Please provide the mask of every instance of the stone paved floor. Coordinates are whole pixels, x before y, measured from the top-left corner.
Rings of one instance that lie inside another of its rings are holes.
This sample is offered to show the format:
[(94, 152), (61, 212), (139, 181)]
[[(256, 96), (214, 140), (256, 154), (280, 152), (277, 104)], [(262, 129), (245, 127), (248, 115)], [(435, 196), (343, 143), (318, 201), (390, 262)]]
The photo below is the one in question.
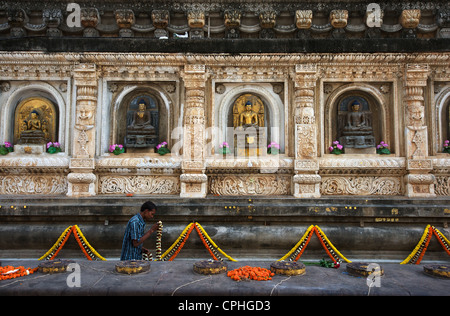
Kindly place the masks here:
[[(74, 295), (107, 296), (125, 295), (210, 297), (214, 296), (233, 297), (243, 297), (258, 296), (262, 297), (302, 295), (329, 296), (450, 296), (450, 279), (441, 279), (427, 275), (423, 271), (424, 263), (417, 265), (401, 265), (397, 263), (380, 263), (386, 273), (379, 279), (379, 287), (368, 287), (366, 278), (350, 276), (346, 271), (346, 263), (342, 264), (339, 269), (327, 268), (311, 265), (306, 265), (306, 271), (305, 275), (288, 277), (280, 275), (275, 275), (271, 281), (245, 281), (237, 282), (232, 280), (224, 274), (207, 276), (198, 274), (193, 271), (193, 265), (197, 260), (176, 260), (172, 262), (151, 262), (150, 271), (139, 274), (131, 275), (120, 274), (115, 271), (115, 265), (118, 261), (113, 260), (103, 261), (89, 261), (85, 259), (73, 259), (75, 263), (79, 264), (80, 270), (79, 278), (80, 286), (69, 287), (67, 281), (76, 281), (74, 271), (54, 274), (46, 274), (38, 272), (31, 275), (9, 280), (0, 280), (0, 296), (43, 295), (59, 296)], [(269, 268), (272, 261), (242, 261), (234, 262), (226, 261), (229, 270), (246, 265)], [(20, 260), (8, 261), (2, 260), (2, 265), (37, 267), (43, 261), (31, 260)]]

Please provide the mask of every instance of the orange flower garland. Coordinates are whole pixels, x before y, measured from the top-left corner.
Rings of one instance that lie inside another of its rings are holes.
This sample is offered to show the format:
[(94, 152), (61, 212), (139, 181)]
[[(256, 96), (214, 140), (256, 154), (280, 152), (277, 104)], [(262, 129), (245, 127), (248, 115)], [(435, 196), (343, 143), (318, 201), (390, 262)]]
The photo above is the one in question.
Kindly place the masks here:
[(10, 266), (6, 266), (4, 267), (0, 267), (0, 280), (5, 280), (20, 277), (31, 274), (37, 271), (38, 269), (37, 267), (32, 269), (33, 268), (28, 268), (26, 269), (22, 266), (16, 267)]
[(274, 275), (274, 273), (269, 270), (264, 268), (258, 267), (243, 266), (243, 267), (238, 268), (227, 272), (227, 276), (236, 281), (248, 280), (252, 280), (263, 281), (271, 280)]
[(219, 260), (217, 257), (213, 252), (211, 247), (206, 240), (201, 231), (198, 227), (199, 226), (195, 225), (195, 228), (197, 232), (205, 247), (213, 258), (214, 260), (218, 260), (222, 261), (222, 258), (219, 257)]

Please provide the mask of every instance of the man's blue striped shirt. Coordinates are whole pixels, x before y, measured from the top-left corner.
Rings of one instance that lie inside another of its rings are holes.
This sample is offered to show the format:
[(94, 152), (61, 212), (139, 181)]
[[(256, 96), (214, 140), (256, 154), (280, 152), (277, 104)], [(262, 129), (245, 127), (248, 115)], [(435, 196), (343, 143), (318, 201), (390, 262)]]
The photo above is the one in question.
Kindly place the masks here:
[(125, 231), (123, 240), (121, 258), (120, 260), (142, 260), (142, 243), (137, 248), (133, 244), (133, 239), (139, 241), (144, 234), (145, 222), (140, 214), (138, 213), (131, 218), (128, 223)]

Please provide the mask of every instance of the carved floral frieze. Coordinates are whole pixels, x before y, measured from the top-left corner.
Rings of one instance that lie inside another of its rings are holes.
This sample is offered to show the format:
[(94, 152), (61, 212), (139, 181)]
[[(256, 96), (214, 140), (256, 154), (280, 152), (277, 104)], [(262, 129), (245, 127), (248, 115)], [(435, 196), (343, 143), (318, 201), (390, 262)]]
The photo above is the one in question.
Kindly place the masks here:
[(322, 195), (403, 195), (402, 180), (400, 177), (379, 177), (375, 176), (371, 177), (367, 176), (362, 177), (360, 176), (336, 176), (332, 177), (322, 177), (322, 181), (320, 191)]
[(103, 175), (99, 177), (98, 190), (100, 194), (125, 194), (129, 193), (138, 194), (180, 194), (180, 184), (179, 177), (173, 176), (156, 176), (146, 175), (142, 176), (138, 175), (130, 176), (108, 175)]
[(223, 175), (209, 176), (208, 182), (209, 192), (214, 195), (286, 195), (291, 194), (291, 175), (251, 175), (247, 176)]

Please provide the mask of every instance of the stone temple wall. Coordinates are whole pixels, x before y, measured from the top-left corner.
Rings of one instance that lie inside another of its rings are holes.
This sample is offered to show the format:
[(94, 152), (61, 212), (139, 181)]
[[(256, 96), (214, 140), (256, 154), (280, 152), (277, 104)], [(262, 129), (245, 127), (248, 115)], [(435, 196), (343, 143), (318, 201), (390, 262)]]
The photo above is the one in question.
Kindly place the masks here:
[[(306, 198), (334, 195), (361, 195), (421, 197), (448, 196), (450, 189), (450, 155), (443, 152), (443, 142), (448, 139), (450, 88), (449, 53), (365, 53), (257, 54), (121, 53), (56, 53), (5, 51), (0, 53), (1, 92), (0, 97), (0, 143), (14, 142), (15, 114), (19, 103), (29, 98), (44, 98), (51, 101), (57, 109), (56, 133), (63, 152), (51, 154), (33, 145), (15, 145), (15, 151), (0, 157), (0, 195), (56, 195), (79, 196), (141, 194), (189, 197), (253, 195), (284, 195)], [(266, 105), (272, 134), (281, 146), (280, 154), (248, 157), (222, 156), (220, 146), (226, 136), (230, 106), (238, 96), (247, 93), (258, 96)], [(124, 123), (119, 110), (129, 97), (143, 91), (154, 95), (162, 111), (160, 131), (172, 152), (163, 156), (151, 151), (128, 151), (116, 156), (108, 151), (109, 145), (123, 142), (118, 137), (118, 130)], [(354, 151), (338, 155), (331, 154), (328, 148), (336, 139), (337, 105), (344, 96), (363, 96), (374, 105), (377, 144), (381, 141), (388, 143), (392, 154), (383, 155), (365, 151)]]
[[(450, 83), (449, 78), (450, 8), (447, 1), (412, 2), (408, 1), (255, 1), (116, 1), (13, 1), (0, 1), (0, 146), (6, 142), (14, 144), (14, 151), (0, 157), (0, 195), (117, 196), (129, 194), (204, 198), (208, 196), (260, 196), (275, 195), (311, 198), (326, 196), (396, 196), (421, 197), (448, 196), (450, 189), (450, 157), (444, 150), (444, 141), (450, 138)], [(222, 155), (220, 146), (224, 141), (232, 143), (233, 105), (240, 96), (252, 96), (266, 109), (258, 113), (264, 122), (266, 144), (258, 144), (258, 156), (236, 157), (237, 150), (226, 156)], [(127, 148), (126, 152), (117, 156), (108, 151), (110, 144), (124, 144), (128, 105), (141, 96), (149, 97), (153, 102), (158, 142), (166, 141), (172, 153), (162, 156), (147, 148)], [(43, 102), (54, 110), (46, 116), (45, 135), (60, 143), (62, 152), (49, 154), (44, 147), (19, 141), (28, 101)], [(350, 100), (362, 102), (365, 123), (371, 127), (368, 147), (361, 149), (346, 147), (343, 155), (331, 154), (329, 148), (336, 140), (353, 141), (343, 131)], [(281, 147), (278, 155), (266, 155), (266, 146), (274, 140)], [(382, 142), (389, 144), (390, 155), (377, 154), (374, 147)]]

